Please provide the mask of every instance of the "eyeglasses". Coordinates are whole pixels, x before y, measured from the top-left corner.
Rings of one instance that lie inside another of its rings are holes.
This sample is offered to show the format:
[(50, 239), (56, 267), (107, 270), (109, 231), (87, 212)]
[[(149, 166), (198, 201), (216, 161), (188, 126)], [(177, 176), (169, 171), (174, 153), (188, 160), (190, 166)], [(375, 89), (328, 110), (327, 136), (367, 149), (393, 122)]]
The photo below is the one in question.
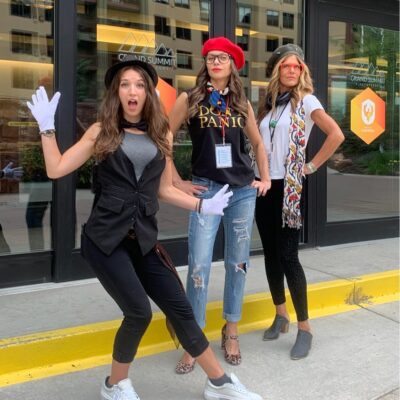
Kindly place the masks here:
[(285, 63), (280, 65), (280, 69), (284, 71), (288, 71), (294, 68), (295, 72), (300, 72), (300, 74), (303, 70), (304, 69), (302, 64), (297, 64), (295, 63), (291, 64), (289, 63)]
[(231, 56), (227, 54), (223, 53), (222, 54), (214, 55), (207, 55), (205, 58), (205, 62), (208, 64), (213, 64), (217, 58), (219, 63), (224, 64), (228, 63), (231, 59)]

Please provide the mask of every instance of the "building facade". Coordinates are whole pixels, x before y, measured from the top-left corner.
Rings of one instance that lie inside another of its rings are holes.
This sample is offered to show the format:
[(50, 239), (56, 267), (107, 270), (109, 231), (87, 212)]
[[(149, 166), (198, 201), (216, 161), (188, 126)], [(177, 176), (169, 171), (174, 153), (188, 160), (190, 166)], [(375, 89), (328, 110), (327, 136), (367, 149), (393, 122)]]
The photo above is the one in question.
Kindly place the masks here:
[[(24, 168), (21, 180), (0, 179), (0, 288), (52, 281), (58, 282), (91, 277), (92, 273), (79, 254), (80, 230), (90, 211), (93, 195), (90, 188), (92, 160), (75, 173), (53, 182), (46, 177), (37, 126), (25, 104), (37, 86), (44, 85), (50, 96), (56, 89), (62, 93), (56, 120), (58, 143), (63, 150), (73, 144), (96, 119), (97, 110), (104, 91), (103, 78), (107, 68), (127, 53), (154, 64), (163, 82), (159, 89), (167, 111), (180, 92), (193, 86), (202, 61), (201, 48), (206, 38), (224, 35), (237, 42), (245, 52), (246, 64), (241, 73), (247, 95), (256, 110), (268, 84), (265, 65), (273, 51), (281, 44), (296, 43), (303, 47), (314, 79), (316, 95), (341, 127), (347, 139), (325, 166), (307, 180), (305, 191), (307, 203), (302, 239), (306, 246), (318, 246), (399, 236), (399, 34), (398, 30), (399, 2), (395, 0), (375, 1), (367, 0), (28, 0), (5, 0), (0, 3), (1, 38), (0, 47), (0, 170), (8, 165)], [(187, 263), (187, 212), (162, 203), (159, 215), (160, 238), (179, 266)], [(176, 138), (174, 152), (177, 167), (184, 179), (190, 177), (190, 142), (184, 125)], [(316, 128), (310, 138), (308, 151), (310, 158), (322, 143), (325, 135)], [(223, 257), (223, 231), (220, 231), (214, 253), (215, 260)], [(252, 237), (253, 253), (259, 252), (261, 247), (255, 227)]]

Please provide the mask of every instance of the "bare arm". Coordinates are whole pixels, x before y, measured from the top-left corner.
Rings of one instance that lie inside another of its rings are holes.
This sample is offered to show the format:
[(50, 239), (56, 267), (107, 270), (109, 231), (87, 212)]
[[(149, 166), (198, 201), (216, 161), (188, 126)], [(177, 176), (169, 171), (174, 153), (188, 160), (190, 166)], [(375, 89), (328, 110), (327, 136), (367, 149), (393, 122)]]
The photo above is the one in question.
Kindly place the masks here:
[[(317, 169), (328, 160), (334, 153), (339, 146), (344, 140), (344, 136), (339, 126), (325, 111), (321, 109), (317, 109), (312, 112), (311, 117), (315, 123), (327, 136), (321, 148), (316, 154), (311, 161), (315, 166)], [(310, 172), (306, 166), (304, 170), (305, 174), (309, 174)]]
[(54, 179), (62, 177), (74, 171), (84, 164), (93, 154), (95, 140), (100, 130), (100, 125), (96, 122), (86, 131), (80, 140), (66, 151), (65, 153), (61, 154), (55, 136), (47, 137), (41, 135), (42, 145), (47, 173), (48, 177)]
[(256, 122), (254, 112), (252, 108), (250, 103), (248, 101), (248, 117), (245, 128), (244, 130), (252, 145), (255, 155), (258, 168), (260, 173), (261, 179), (261, 183), (257, 181), (254, 182), (253, 186), (257, 188), (260, 195), (265, 195), (267, 191), (271, 186), (271, 182), (269, 172), (268, 160), (266, 155), (266, 151), (260, 134)]

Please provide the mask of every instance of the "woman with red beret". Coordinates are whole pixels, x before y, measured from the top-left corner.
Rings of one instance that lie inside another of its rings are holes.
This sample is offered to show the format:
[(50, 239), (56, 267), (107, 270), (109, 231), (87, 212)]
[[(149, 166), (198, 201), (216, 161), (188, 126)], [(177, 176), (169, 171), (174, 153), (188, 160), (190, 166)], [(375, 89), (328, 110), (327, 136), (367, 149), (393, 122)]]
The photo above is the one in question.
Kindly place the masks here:
[[(208, 284), (215, 238), (222, 219), (224, 229), (225, 279), (223, 317), (227, 322), (222, 329), (222, 347), (226, 361), (232, 365), (240, 365), (241, 355), (239, 347), (237, 325), (241, 317), (245, 281), (249, 266), (249, 258), (252, 228), (256, 196), (264, 196), (269, 188), (270, 184), (267, 158), (250, 103), (246, 98), (238, 71), (245, 65), (244, 54), (241, 48), (223, 36), (207, 40), (202, 48), (203, 64), (197, 76), (195, 87), (179, 96), (169, 116), (171, 130), (175, 134), (183, 123), (187, 122), (192, 142), (192, 182), (182, 181), (175, 169), (174, 184), (183, 191), (197, 196), (201, 199), (207, 199), (211, 197), (227, 183), (233, 193), (223, 216), (200, 216), (191, 212), (189, 222), (189, 251), (187, 285), (187, 294), (192, 305), (196, 320), (200, 326), (204, 329)], [(180, 374), (191, 372), (196, 364), (194, 359), (186, 351), (176, 367), (176, 372)], [(256, 182), (248, 152), (245, 147), (247, 137), (253, 147), (258, 167), (262, 178)]]

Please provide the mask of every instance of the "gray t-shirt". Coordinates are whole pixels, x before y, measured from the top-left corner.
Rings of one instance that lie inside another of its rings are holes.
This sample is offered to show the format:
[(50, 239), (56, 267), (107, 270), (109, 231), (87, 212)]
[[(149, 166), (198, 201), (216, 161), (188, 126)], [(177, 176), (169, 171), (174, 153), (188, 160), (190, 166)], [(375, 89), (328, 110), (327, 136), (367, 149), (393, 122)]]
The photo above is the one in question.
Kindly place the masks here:
[(141, 176), (144, 169), (149, 162), (153, 160), (157, 153), (157, 147), (147, 134), (148, 133), (144, 133), (140, 134), (136, 133), (125, 132), (125, 135), (121, 145), (121, 147), (124, 152), (133, 164), (137, 182)]

